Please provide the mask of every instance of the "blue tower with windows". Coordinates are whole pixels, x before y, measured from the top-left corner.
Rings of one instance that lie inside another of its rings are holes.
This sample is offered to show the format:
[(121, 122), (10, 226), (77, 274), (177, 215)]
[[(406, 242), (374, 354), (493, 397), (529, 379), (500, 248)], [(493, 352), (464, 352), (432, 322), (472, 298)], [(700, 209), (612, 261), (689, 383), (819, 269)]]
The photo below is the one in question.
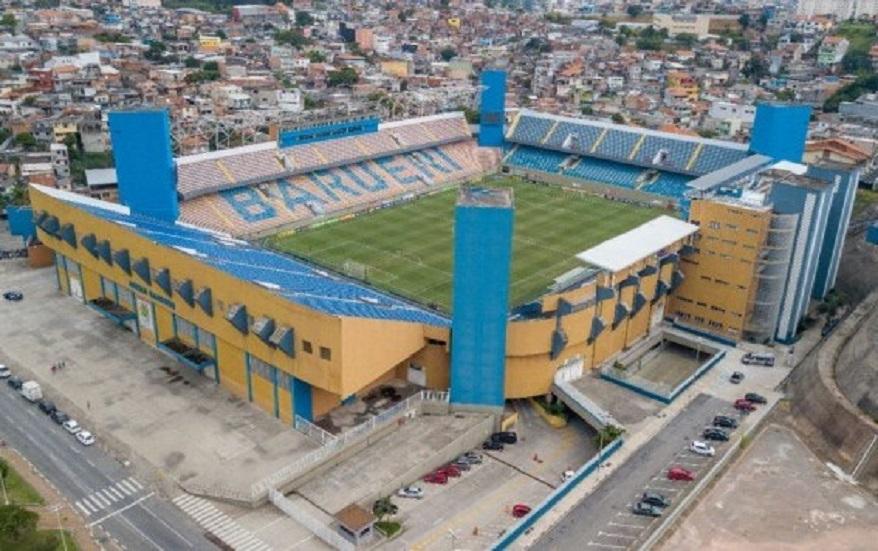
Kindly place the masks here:
[(167, 109), (145, 109), (129, 111), (117, 111), (109, 114), (110, 133), (118, 181), (120, 202), (130, 208), (132, 212), (171, 222), (177, 219), (179, 211), (176, 183), (176, 173), (171, 144), (169, 115)]
[(505, 110), (506, 80), (506, 72), (501, 70), (486, 70), (481, 75), (481, 86), (482, 84), (480, 111), (479, 147), (502, 147), (504, 140)]
[(503, 408), (505, 396), (505, 366), (509, 287), (514, 212), (512, 189), (461, 188), (455, 213), (454, 249), (453, 310), (451, 345), (451, 377), (450, 400), (451, 404), (492, 409)]
[(750, 148), (751, 152), (771, 157), (777, 160), (784, 160), (798, 163), (802, 162), (807, 135), (811, 112), (811, 107), (804, 105), (792, 105), (772, 103), (761, 103), (757, 105), (755, 120), (752, 128)]

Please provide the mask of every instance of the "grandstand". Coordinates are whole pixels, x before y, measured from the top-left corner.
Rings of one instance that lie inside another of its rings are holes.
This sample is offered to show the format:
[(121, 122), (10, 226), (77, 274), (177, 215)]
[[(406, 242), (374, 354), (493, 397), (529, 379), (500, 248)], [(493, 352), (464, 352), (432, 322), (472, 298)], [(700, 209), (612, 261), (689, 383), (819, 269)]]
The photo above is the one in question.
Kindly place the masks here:
[(603, 122), (572, 118), (524, 110), (520, 112), (511, 125), (506, 137), (511, 147), (503, 160), (509, 168), (553, 174), (600, 184), (639, 191), (672, 199), (682, 205), (686, 204), (687, 184), (690, 180), (738, 162), (749, 156), (746, 145), (660, 132)]
[(373, 207), (407, 194), (420, 194), (433, 188), (478, 176), (484, 168), (463, 116), (459, 112), (385, 124), (375, 132), (344, 138), (281, 148), (272, 143), (186, 157), (178, 159), (178, 192), (183, 199), (180, 209), (182, 221), (239, 236), (265, 234), (285, 226), (300, 225), (326, 215), (336, 215)]

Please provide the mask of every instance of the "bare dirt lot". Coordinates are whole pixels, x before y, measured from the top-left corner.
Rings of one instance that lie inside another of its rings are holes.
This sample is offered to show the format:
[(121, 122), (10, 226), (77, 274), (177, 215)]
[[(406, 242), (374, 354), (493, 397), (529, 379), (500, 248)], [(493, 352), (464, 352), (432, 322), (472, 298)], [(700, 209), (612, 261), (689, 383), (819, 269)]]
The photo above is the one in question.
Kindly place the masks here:
[(661, 548), (665, 550), (695, 550), (728, 551), (741, 549), (756, 550), (860, 550), (875, 549), (876, 527), (878, 523), (878, 500), (860, 488), (840, 479), (807, 448), (789, 429), (770, 424), (750, 445), (738, 460), (710, 491)]

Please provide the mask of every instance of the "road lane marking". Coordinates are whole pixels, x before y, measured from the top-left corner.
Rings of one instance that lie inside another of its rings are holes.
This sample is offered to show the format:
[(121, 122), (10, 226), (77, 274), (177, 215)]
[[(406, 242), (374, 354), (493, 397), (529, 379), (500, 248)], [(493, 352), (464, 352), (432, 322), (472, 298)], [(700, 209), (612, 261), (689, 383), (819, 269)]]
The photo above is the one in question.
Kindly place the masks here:
[(127, 510), (137, 505), (141, 502), (155, 495), (152, 492), (127, 505), (110, 513), (99, 519), (88, 524), (87, 527), (90, 528), (96, 524), (100, 524), (109, 519), (114, 517)]
[(87, 517), (91, 515), (91, 511), (90, 511), (79, 501), (78, 500), (75, 504)]

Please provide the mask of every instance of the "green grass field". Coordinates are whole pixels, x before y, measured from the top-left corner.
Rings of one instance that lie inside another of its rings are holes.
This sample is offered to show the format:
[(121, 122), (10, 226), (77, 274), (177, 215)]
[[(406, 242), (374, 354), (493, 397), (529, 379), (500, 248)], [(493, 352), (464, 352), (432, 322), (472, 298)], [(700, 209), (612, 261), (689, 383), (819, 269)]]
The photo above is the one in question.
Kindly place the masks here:
[[(346, 221), (335, 222), (285, 235), (279, 234), (266, 240), (266, 246), (302, 257), (339, 272), (360, 276), (371, 284), (425, 304), (434, 304), (446, 311), (450, 311), (452, 285), (453, 215), (457, 191), (452, 189), (396, 207), (381, 210)], [(511, 305), (517, 305), (540, 296), (556, 277), (580, 264), (575, 258), (575, 254), (663, 214), (663, 210), (640, 207), (525, 182), (517, 178), (504, 178), (481, 184), (513, 187), (516, 207), (510, 297)], [(351, 270), (352, 262), (365, 266), (365, 275)]]

